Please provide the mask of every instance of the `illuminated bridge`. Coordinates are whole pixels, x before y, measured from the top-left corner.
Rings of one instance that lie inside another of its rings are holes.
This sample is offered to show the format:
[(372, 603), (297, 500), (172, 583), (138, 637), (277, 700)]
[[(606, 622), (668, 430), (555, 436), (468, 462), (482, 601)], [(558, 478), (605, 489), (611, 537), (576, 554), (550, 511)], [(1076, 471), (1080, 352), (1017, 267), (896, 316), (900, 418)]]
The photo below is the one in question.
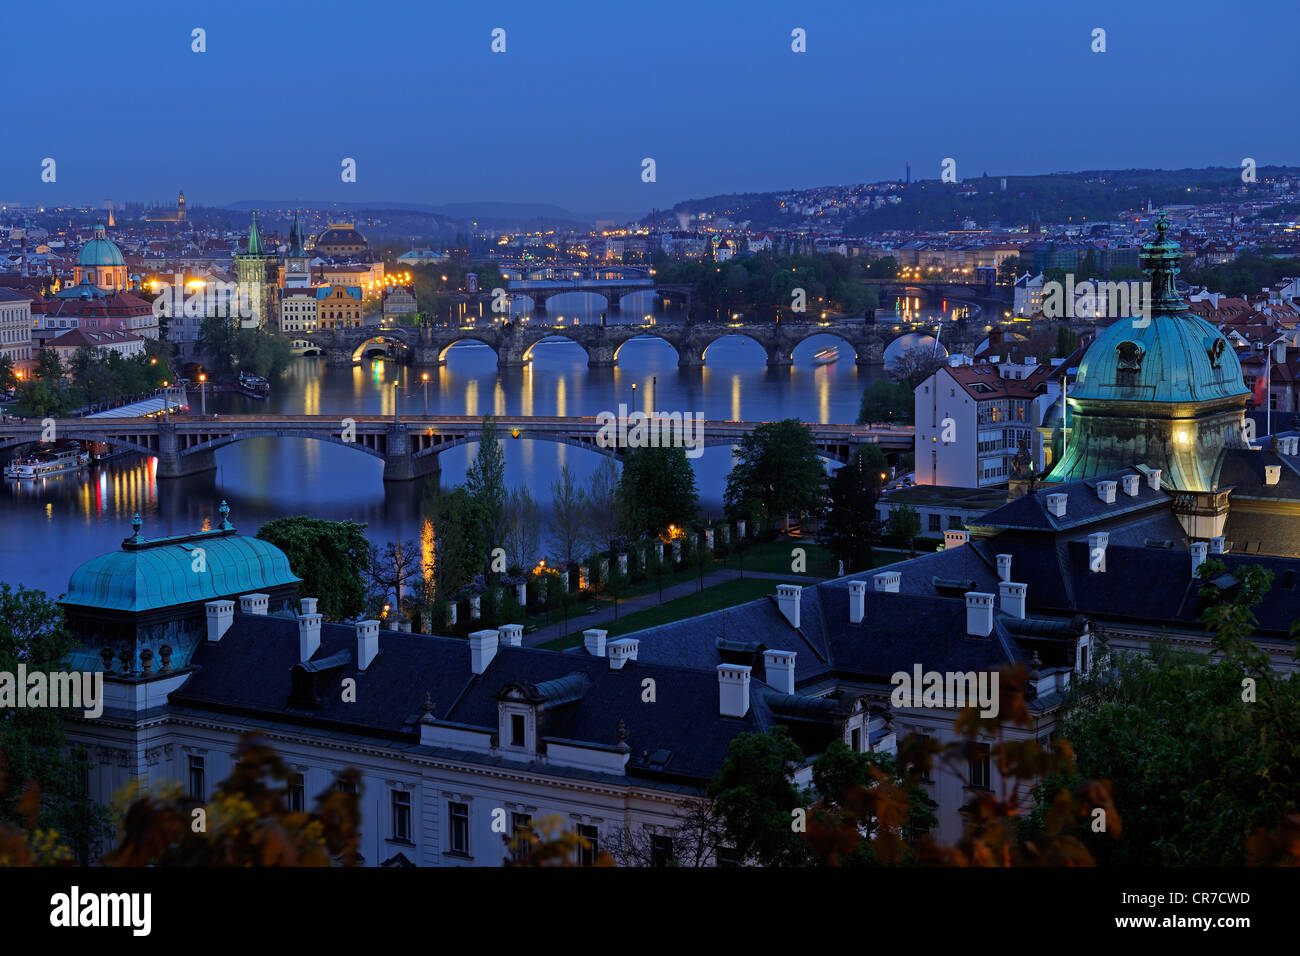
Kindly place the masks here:
[[(59, 440), (93, 441), (133, 450), (158, 458), (158, 478), (182, 477), (215, 469), (215, 451), (241, 440), (266, 437), (308, 439), (334, 443), (384, 461), (384, 481), (404, 481), (438, 474), (438, 455), (449, 449), (480, 440), (484, 419), (470, 416), (286, 415), (173, 415), (167, 420), (156, 418), (89, 419), (85, 418), (33, 420), (0, 424), (0, 449), (31, 443), (49, 435), (48, 425)], [(603, 423), (595, 417), (555, 417), (505, 416), (494, 419), (497, 434), (506, 441), (528, 439), (563, 443), (618, 458), (623, 448), (603, 446), (596, 441)], [(844, 463), (860, 445), (877, 444), (889, 458), (912, 449), (914, 429), (910, 426), (878, 426), (808, 423), (820, 455)], [(734, 446), (760, 422), (705, 420), (702, 424), (704, 447)]]

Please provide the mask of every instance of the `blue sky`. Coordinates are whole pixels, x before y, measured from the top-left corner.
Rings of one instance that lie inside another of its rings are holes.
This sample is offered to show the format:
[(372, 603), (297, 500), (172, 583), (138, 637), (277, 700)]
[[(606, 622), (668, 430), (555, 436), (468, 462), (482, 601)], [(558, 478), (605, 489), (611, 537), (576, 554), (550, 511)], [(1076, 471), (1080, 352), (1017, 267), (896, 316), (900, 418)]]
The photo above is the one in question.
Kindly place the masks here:
[[(635, 214), (699, 195), (899, 178), (908, 159), (915, 177), (936, 178), (943, 157), (956, 158), (958, 176), (1100, 168), (1237, 166), (1248, 155), (1262, 164), (1299, 162), (1294, 41), (1300, 10), (1295, 2), (985, 0), (978, 2), (852, 0), (838, 3), (713, 0), (682, 2), (447, 3), (441, 0), (382, 3), (287, 0), (196, 2), (53, 2), (7, 2), (4, 12), (5, 149), (0, 150), (0, 199), (50, 204), (173, 198), (178, 188), (195, 204), (264, 199), (546, 202), (586, 215)], [(357, 159), (357, 182), (344, 184), (339, 175), (343, 157)], [(57, 183), (40, 182), (41, 159), (57, 159)], [(193, 27), (207, 30), (207, 53), (190, 52)], [(489, 51), (494, 27), (507, 30), (505, 54)], [(794, 27), (807, 30), (807, 53), (790, 51)], [(1107, 53), (1091, 53), (1091, 31), (1106, 29)], [(657, 182), (641, 182), (642, 158), (656, 159)]]

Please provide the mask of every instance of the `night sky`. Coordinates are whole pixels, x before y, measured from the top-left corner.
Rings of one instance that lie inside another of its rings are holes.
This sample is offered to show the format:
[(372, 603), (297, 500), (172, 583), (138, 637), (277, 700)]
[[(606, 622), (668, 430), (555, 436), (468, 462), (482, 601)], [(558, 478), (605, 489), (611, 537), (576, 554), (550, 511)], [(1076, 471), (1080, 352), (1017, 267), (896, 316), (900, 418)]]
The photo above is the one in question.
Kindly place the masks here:
[[(1247, 155), (1261, 164), (1297, 162), (1295, 37), (1300, 8), (1296, 3), (1120, 0), (1072, 5), (1051, 0), (847, 2), (678, 2), (380, 3), (286, 0), (195, 2), (11, 2), (2, 10), (5, 148), (0, 150), (0, 201), (70, 204), (173, 199), (179, 188), (193, 205), (263, 200), (551, 202), (584, 216), (631, 215), (712, 194), (900, 178), (909, 159), (915, 178), (936, 178), (944, 157), (956, 158), (958, 176), (1108, 168), (1238, 166)], [(342, 158), (357, 159), (357, 183), (340, 182)], [(40, 182), (41, 160), (57, 159), (57, 183)], [(791, 29), (807, 30), (807, 53), (791, 52)], [(192, 28), (206, 29), (207, 53), (191, 53)], [(492, 54), (490, 32), (504, 27), (508, 52)], [(657, 183), (641, 182), (642, 158), (656, 159)], [(1095, 27), (1106, 29), (1107, 53), (1090, 51)]]

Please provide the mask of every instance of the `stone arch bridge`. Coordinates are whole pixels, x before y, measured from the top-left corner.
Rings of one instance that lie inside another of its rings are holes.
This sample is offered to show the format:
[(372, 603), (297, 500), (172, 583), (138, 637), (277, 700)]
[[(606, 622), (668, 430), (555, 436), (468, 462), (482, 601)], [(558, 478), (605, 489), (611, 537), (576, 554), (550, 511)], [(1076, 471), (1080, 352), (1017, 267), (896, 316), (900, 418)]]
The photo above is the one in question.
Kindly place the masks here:
[[(379, 344), (392, 349), (400, 360), (419, 366), (444, 365), (448, 349), (459, 342), (479, 341), (495, 351), (499, 368), (523, 367), (531, 361), (533, 347), (543, 340), (561, 338), (575, 342), (586, 351), (589, 367), (614, 367), (623, 345), (636, 338), (659, 338), (677, 350), (679, 367), (703, 367), (709, 347), (724, 336), (742, 336), (757, 342), (765, 350), (767, 366), (792, 366), (794, 348), (813, 335), (833, 335), (851, 348), (857, 365), (883, 366), (885, 349), (899, 334), (882, 332), (873, 324), (861, 320), (820, 323), (806, 322), (754, 323), (747, 324), (701, 323), (648, 325), (614, 324), (537, 325), (517, 322), (448, 328), (438, 327), (368, 326), (293, 333), (296, 342), (322, 352), (330, 364), (346, 365), (359, 360), (368, 347)], [(972, 348), (977, 340), (963, 344), (962, 337), (945, 329), (944, 345), (952, 352)]]
[[(442, 452), (481, 439), (483, 419), (470, 416), (391, 416), (359, 415), (349, 418), (330, 415), (174, 415), (169, 418), (101, 419), (84, 418), (13, 421), (0, 424), (0, 450), (40, 441), (50, 421), (59, 440), (95, 441), (136, 451), (158, 458), (157, 478), (177, 478), (215, 469), (215, 451), (244, 439), (268, 437), (308, 439), (334, 443), (384, 461), (384, 481), (401, 481), (434, 476), (439, 472), (438, 457)], [(597, 440), (603, 424), (595, 417), (569, 418), (557, 417), (507, 416), (494, 419), (497, 434), (505, 440), (526, 439), (563, 443), (621, 459), (623, 447), (607, 447)], [(910, 426), (876, 426), (808, 423), (821, 456), (844, 463), (861, 444), (877, 444), (890, 459), (912, 448), (914, 429)], [(704, 420), (699, 426), (700, 447), (734, 446), (759, 423)]]

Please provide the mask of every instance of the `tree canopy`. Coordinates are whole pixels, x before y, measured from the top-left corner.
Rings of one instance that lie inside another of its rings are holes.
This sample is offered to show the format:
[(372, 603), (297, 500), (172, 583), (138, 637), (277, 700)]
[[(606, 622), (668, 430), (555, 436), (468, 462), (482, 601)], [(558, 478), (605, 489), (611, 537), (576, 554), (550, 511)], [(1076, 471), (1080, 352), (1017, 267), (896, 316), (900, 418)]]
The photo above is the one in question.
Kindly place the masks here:
[(365, 534), (365, 525), (349, 521), (336, 522), (300, 515), (275, 519), (262, 525), (256, 536), (284, 551), (295, 574), (304, 580), (298, 591), (301, 595), (318, 599), (318, 611), (330, 620), (350, 620), (362, 613), (365, 605), (371, 548)]
[(738, 517), (749, 516), (769, 520), (786, 515), (797, 517), (818, 512), (822, 505), (826, 483), (825, 469), (817, 453), (811, 430), (797, 419), (761, 423), (742, 439), (736, 454), (737, 462), (728, 477), (724, 498), (728, 513)]
[(661, 535), (670, 525), (687, 528), (695, 519), (698, 512), (698, 495), (694, 471), (683, 447), (637, 447), (626, 449), (618, 491), (619, 506), (624, 531), (632, 537)]

